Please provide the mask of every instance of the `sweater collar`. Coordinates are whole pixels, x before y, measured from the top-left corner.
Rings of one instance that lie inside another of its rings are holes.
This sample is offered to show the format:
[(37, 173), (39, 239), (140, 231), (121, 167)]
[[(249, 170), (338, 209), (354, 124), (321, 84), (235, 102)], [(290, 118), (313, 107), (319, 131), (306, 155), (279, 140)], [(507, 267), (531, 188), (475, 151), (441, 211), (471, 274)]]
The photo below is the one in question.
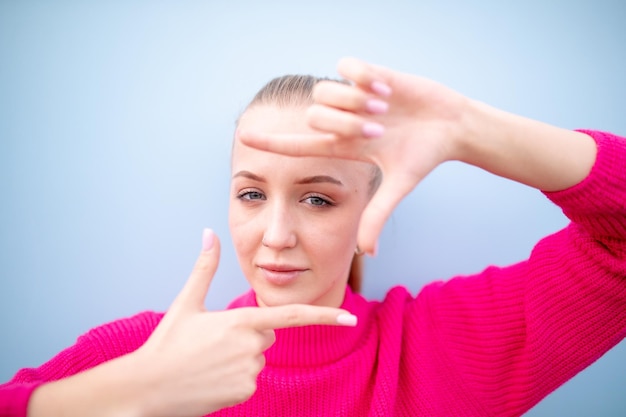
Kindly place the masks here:
[[(360, 346), (366, 335), (368, 327), (372, 325), (371, 316), (374, 304), (368, 302), (361, 296), (352, 292), (347, 286), (342, 308), (358, 316), (358, 323), (356, 327), (318, 325), (276, 330), (276, 342), (265, 353), (267, 366), (296, 366), (300, 367), (317, 366), (334, 362), (348, 355)], [(256, 296), (252, 289), (233, 301), (227, 308), (257, 307)]]

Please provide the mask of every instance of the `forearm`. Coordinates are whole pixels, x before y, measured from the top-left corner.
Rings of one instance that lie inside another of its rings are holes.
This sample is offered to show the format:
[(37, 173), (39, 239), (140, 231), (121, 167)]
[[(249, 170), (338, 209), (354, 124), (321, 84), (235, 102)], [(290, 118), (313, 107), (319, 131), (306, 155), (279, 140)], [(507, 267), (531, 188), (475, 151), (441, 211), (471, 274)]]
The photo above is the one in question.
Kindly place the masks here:
[(458, 159), (486, 170), (500, 176), (505, 177), (544, 191), (559, 191), (570, 187), (582, 181), (589, 173), (595, 161), (597, 150), (595, 141), (584, 133), (563, 129), (502, 111), (473, 100), (469, 105), (470, 109), (467, 126), (468, 133), (460, 141), (460, 153)]
[(31, 396), (28, 405), (28, 417), (80, 417), (87, 416), (98, 417), (102, 416), (137, 417), (144, 415), (141, 405), (143, 393), (142, 389), (143, 385), (138, 377), (138, 367), (131, 354), (113, 360), (91, 369), (67, 378), (45, 384), (36, 389)]

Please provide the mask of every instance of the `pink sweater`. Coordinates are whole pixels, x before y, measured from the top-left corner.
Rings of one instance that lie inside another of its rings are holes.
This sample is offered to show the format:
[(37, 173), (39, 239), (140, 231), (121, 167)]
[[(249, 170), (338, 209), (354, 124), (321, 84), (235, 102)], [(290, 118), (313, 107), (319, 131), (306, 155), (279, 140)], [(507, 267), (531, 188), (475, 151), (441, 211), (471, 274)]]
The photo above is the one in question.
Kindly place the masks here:
[[(507, 267), (490, 267), (481, 273), (427, 285), (414, 299), (403, 287), (392, 288), (382, 302), (369, 301), (347, 290), (343, 307), (360, 317), (357, 328), (315, 326), (277, 331), (277, 341), (266, 353), (267, 365), (258, 378), (258, 391), (245, 403), (216, 412), (218, 416), (519, 416), (556, 388), (593, 362), (626, 336), (626, 140), (605, 133), (589, 132), (599, 144), (598, 158), (590, 176), (569, 190), (547, 194), (573, 222), (566, 228), (540, 241), (535, 247), (529, 260)], [(163, 315), (145, 311), (133, 317), (113, 322), (94, 329), (79, 338), (77, 343), (37, 369), (23, 369), (8, 383), (0, 387), (0, 416), (25, 416), (29, 397), (39, 384), (74, 374), (135, 350), (145, 342)], [(251, 291), (234, 301), (230, 308), (255, 305), (255, 295)]]

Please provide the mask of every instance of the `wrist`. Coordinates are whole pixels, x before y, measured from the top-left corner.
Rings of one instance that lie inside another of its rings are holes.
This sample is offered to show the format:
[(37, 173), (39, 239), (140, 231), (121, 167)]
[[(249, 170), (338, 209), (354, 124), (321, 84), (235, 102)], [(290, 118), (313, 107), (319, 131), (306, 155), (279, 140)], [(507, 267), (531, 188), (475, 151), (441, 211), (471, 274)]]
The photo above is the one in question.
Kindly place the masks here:
[(493, 113), (498, 111), (482, 102), (467, 98), (463, 105), (463, 109), (459, 124), (460, 128), (460, 132), (455, 138), (455, 152), (452, 159), (480, 167), (480, 161), (484, 158), (484, 154), (488, 152), (489, 143), (492, 136), (489, 131), (495, 130), (494, 125), (497, 116)]
[(69, 377), (41, 385), (31, 395), (28, 405), (28, 417), (37, 417), (42, 416), (51, 417), (58, 416), (71, 417), (77, 416), (113, 417), (144, 417), (143, 398), (140, 382), (135, 371), (132, 358), (122, 357)]
[(469, 101), (464, 118), (464, 134), (459, 139), (457, 160), (473, 165), (499, 176), (513, 180), (544, 191), (558, 191), (569, 187), (577, 183), (587, 176), (594, 162), (597, 151), (595, 141), (585, 134), (557, 127), (500, 110), (477, 101)]

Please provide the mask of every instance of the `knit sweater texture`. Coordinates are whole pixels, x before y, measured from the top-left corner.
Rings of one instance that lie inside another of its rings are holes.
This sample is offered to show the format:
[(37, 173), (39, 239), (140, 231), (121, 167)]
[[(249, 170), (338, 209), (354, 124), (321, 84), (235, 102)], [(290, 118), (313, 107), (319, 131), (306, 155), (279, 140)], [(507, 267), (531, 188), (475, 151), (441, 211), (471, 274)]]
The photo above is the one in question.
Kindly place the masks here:
[[(429, 284), (415, 298), (403, 287), (393, 287), (382, 301), (369, 301), (347, 289), (343, 307), (360, 317), (357, 327), (314, 326), (276, 330), (276, 343), (266, 351), (267, 365), (258, 376), (258, 391), (247, 402), (215, 412), (212, 416), (519, 416), (626, 337), (626, 140), (611, 134), (586, 130), (598, 143), (598, 157), (589, 175), (582, 182), (566, 190), (546, 194), (572, 222), (562, 230), (543, 239), (535, 246), (529, 259), (508, 267), (489, 267), (480, 273)], [(138, 349), (148, 338), (164, 314), (145, 312), (95, 328), (77, 339), (77, 343), (38, 368), (20, 370), (12, 380), (0, 387), (0, 416), (26, 417), (29, 396), (42, 383), (67, 377)], [(254, 293), (248, 292), (234, 301), (228, 308), (256, 305)]]

